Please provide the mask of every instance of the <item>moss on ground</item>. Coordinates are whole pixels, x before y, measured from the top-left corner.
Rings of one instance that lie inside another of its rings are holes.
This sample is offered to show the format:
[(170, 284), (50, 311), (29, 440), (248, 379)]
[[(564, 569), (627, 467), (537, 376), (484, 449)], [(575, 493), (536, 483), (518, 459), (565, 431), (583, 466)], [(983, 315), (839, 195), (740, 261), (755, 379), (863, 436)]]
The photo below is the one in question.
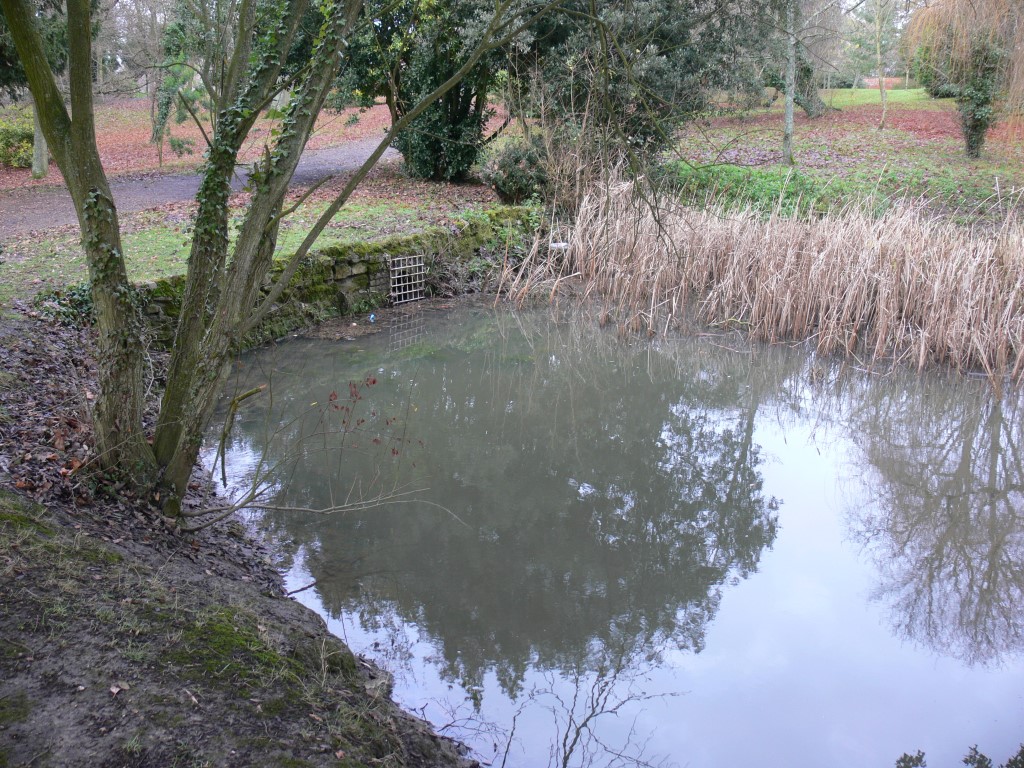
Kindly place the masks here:
[(24, 691), (16, 691), (0, 699), (0, 726), (5, 726), (13, 723), (22, 722), (28, 718), (31, 708), (27, 695)]
[(255, 617), (248, 613), (232, 607), (216, 607), (187, 621), (180, 634), (180, 639), (164, 657), (167, 662), (177, 665), (183, 679), (197, 681), (221, 680), (250, 689), (262, 681), (283, 675), (302, 676), (302, 667), (294, 660), (286, 657), (271, 647), (259, 633)]

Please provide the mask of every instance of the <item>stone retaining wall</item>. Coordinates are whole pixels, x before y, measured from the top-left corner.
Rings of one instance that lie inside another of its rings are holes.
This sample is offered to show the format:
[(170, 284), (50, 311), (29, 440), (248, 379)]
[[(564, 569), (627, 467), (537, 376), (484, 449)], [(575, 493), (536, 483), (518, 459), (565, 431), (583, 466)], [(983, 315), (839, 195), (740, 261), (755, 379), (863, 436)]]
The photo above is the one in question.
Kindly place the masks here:
[[(509, 228), (526, 234), (530, 225), (530, 209), (505, 207), (475, 214), (458, 225), (439, 227), (417, 234), (390, 237), (366, 242), (327, 245), (309, 254), (297, 271), (270, 314), (246, 340), (246, 346), (253, 346), (336, 316), (367, 310), (387, 303), (390, 282), (388, 261), (391, 257), (422, 254), (429, 264), (440, 260), (469, 258), (484, 245), (506, 235)], [(169, 346), (173, 339), (185, 283), (184, 275), (151, 282), (139, 286), (140, 297), (157, 346)], [(267, 286), (284, 270), (288, 257), (275, 261)]]

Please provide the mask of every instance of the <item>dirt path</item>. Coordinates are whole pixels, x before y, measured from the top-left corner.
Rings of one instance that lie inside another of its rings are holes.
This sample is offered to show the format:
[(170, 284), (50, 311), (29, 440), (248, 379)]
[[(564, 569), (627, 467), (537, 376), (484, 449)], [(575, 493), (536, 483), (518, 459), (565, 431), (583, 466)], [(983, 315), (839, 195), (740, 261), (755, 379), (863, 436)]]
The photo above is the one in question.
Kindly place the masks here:
[[(0, 191), (0, 239), (39, 230), (75, 224), (77, 219), (67, 188), (46, 186)], [(127, 176), (111, 179), (111, 189), (119, 212), (126, 213), (192, 199), (198, 190), (201, 178), (197, 173), (182, 174), (149, 174), (141, 176)], [(292, 187), (307, 187), (333, 174), (357, 169), (379, 144), (375, 137), (347, 142), (339, 146), (304, 152), (292, 181)], [(243, 187), (247, 178), (247, 168), (240, 167), (232, 185), (236, 192)], [(394, 149), (388, 149), (383, 159), (398, 156)]]

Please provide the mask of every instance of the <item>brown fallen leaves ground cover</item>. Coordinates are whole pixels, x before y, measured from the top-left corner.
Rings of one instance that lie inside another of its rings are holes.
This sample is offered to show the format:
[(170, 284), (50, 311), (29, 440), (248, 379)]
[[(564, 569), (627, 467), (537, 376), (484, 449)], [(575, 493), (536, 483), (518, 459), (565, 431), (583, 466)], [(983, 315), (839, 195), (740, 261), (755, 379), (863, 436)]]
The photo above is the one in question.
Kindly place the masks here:
[[(838, 208), (871, 199), (884, 205), (904, 198), (922, 203), (934, 214), (948, 217), (966, 225), (997, 222), (1016, 207), (1024, 186), (1024, 120), (1003, 120), (991, 131), (979, 160), (969, 160), (965, 154), (954, 101), (931, 99), (921, 90), (891, 92), (885, 131), (878, 128), (881, 114), (878, 91), (848, 90), (822, 94), (836, 109), (813, 121), (798, 113), (794, 140), (796, 164), (792, 171), (807, 192), (822, 195), (824, 205)], [(724, 116), (689, 126), (681, 135), (677, 156), (689, 167), (706, 169), (713, 185), (720, 176), (719, 170), (741, 170), (747, 174), (745, 182), (753, 196), (772, 196), (773, 186), (757, 183), (766, 173), (777, 182), (791, 171), (782, 164), (782, 115), (778, 104), (769, 109), (755, 109), (739, 115)], [(723, 177), (731, 183), (743, 174), (727, 173)], [(761, 200), (771, 208), (773, 199)]]

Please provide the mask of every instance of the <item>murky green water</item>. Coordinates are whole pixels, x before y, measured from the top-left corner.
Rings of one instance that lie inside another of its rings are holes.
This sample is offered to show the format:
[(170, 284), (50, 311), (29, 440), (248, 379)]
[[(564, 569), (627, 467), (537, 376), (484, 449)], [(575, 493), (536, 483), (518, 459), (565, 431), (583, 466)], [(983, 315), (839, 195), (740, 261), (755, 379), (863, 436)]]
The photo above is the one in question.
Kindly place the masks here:
[[(999, 763), (1024, 741), (1024, 471), (1020, 398), (995, 398), (983, 382), (895, 373), (871, 375), (807, 356), (801, 349), (748, 349), (723, 337), (647, 345), (623, 343), (588, 319), (554, 322), (551, 316), (465, 308), (450, 315), (424, 313), (358, 342), (292, 341), (244, 360), (236, 387), (270, 383), (271, 389), (238, 416), (226, 461), (236, 491), (256, 479), (270, 508), (258, 518), (293, 554), (288, 580), (299, 598), (326, 616), (333, 630), (395, 673), (397, 699), (473, 745), (482, 761), (506, 766), (672, 764), (695, 766), (891, 766), (902, 752), (924, 749), (931, 767), (953, 766), (975, 742)], [(332, 515), (301, 510), (348, 506)]]

